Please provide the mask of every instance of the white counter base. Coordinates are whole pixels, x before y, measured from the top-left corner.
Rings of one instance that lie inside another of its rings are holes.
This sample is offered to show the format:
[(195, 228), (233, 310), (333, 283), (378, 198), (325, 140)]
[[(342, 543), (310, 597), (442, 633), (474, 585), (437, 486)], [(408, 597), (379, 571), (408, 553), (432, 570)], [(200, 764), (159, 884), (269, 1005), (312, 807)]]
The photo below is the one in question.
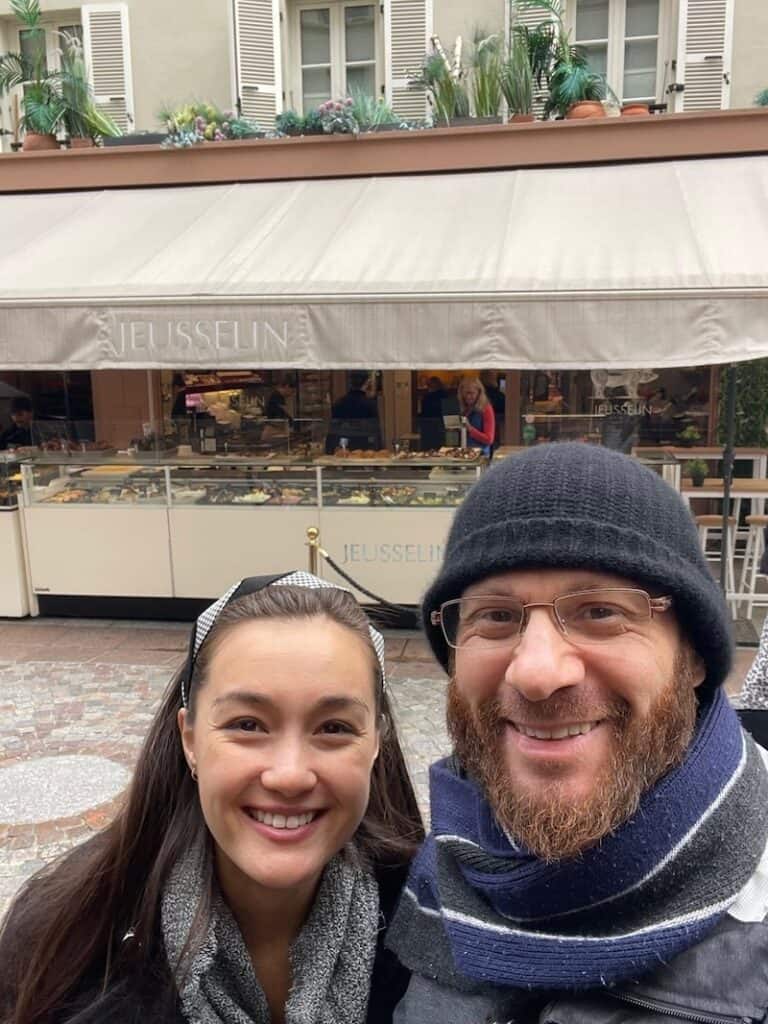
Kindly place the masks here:
[(96, 507), (34, 507), (24, 509), (28, 540), (32, 590), (40, 595), (173, 597), (173, 590), (168, 532), (168, 512), (166, 508)]
[(26, 571), (24, 560), (19, 509), (0, 509), (0, 617), (24, 617), (30, 612), (27, 596)]
[(216, 598), (242, 577), (307, 569), (306, 529), (311, 526), (318, 526), (318, 509), (313, 507), (233, 507), (207, 508), (193, 506), (184, 508), (173, 508), (169, 511), (173, 575), (176, 597), (193, 598)]

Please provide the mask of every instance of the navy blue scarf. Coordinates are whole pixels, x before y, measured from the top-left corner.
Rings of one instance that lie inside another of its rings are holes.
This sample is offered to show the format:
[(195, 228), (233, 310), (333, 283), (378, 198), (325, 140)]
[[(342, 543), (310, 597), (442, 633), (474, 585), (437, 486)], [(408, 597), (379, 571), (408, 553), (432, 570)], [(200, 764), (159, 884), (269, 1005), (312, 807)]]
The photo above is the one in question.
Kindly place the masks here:
[(768, 839), (768, 777), (759, 751), (740, 726), (722, 691), (718, 690), (700, 715), (696, 733), (683, 763), (645, 794), (633, 818), (579, 857), (548, 864), (510, 842), (500, 828), (478, 785), (461, 774), (452, 758), (439, 762), (431, 770), (432, 831), (416, 859), (388, 941), (405, 965), (423, 975), (470, 990), (480, 987), (583, 990), (639, 978), (697, 942), (718, 923), (754, 871)]

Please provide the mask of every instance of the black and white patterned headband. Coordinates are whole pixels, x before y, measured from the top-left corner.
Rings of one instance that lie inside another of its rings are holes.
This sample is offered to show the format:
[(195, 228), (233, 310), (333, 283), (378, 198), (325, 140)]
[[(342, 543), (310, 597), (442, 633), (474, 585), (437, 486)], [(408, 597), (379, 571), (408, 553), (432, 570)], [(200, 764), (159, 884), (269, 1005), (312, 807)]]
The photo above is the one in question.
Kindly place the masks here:
[[(293, 586), (314, 589), (326, 588), (344, 590), (351, 593), (348, 588), (339, 586), (303, 571), (294, 571), (289, 573), (269, 576), (258, 576), (245, 578), (232, 586), (216, 601), (203, 611), (197, 619), (191, 633), (189, 648), (185, 665), (181, 677), (181, 694), (183, 707), (188, 707), (190, 686), (196, 660), (202, 646), (223, 609), (229, 604), (242, 597), (270, 586)], [(381, 671), (382, 688), (386, 689), (384, 640), (381, 634), (369, 624), (368, 629)]]

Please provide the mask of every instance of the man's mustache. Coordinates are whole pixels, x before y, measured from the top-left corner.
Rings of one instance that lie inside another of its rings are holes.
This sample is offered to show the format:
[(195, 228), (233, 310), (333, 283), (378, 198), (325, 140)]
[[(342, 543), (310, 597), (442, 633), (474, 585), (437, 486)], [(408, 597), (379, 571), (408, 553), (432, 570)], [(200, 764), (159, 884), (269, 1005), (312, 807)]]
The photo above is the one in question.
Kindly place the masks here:
[(549, 723), (609, 720), (619, 723), (626, 721), (630, 715), (629, 705), (623, 700), (618, 699), (611, 701), (582, 694), (555, 693), (544, 701), (531, 701), (513, 690), (502, 699), (495, 698), (480, 709), (480, 717), (487, 723), (507, 721), (523, 723), (533, 722), (538, 724)]

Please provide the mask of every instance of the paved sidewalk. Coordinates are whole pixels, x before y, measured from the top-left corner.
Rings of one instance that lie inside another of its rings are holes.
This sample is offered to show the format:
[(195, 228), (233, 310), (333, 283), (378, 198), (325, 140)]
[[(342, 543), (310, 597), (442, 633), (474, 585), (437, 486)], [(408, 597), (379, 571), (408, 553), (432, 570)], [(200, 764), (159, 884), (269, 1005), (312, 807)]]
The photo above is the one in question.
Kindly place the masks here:
[[(186, 624), (54, 619), (0, 620), (0, 918), (20, 884), (38, 868), (109, 823), (129, 779), (135, 758), (158, 701), (185, 653), (189, 628)], [(399, 729), (421, 804), (426, 811), (427, 766), (449, 748), (444, 727), (445, 676), (434, 662), (425, 640), (416, 633), (391, 631), (386, 637), (388, 677)], [(737, 652), (737, 664), (727, 686), (730, 693), (736, 692), (755, 652), (751, 649)]]

